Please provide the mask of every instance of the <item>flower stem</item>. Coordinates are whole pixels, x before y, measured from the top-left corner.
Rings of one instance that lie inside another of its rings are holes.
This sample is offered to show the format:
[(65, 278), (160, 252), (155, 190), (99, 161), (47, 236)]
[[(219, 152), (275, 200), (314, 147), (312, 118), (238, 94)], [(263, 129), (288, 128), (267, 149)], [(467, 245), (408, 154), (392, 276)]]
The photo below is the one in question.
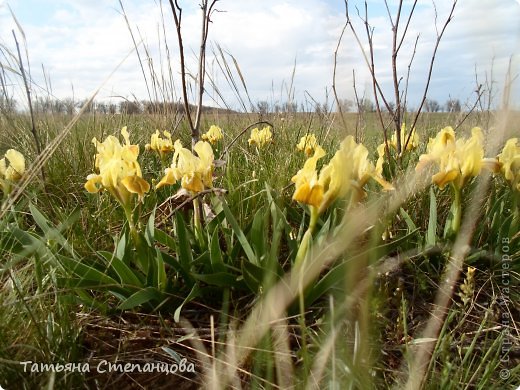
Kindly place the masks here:
[(509, 231), (510, 235), (510, 236), (514, 236), (518, 230), (518, 228), (520, 224), (520, 192), (516, 192), (514, 193), (513, 194), (513, 200), (512, 209), (513, 215)]
[(317, 208), (313, 206), (310, 206), (311, 214), (309, 226), (303, 237), (301, 242), (296, 256), (295, 263), (294, 262), (295, 267), (300, 267), (303, 263), (308, 251), (308, 249), (312, 240), (312, 234), (318, 221), (319, 213)]
[(454, 197), (450, 212), (451, 212), (452, 216), (451, 224), (448, 233), (448, 237), (454, 237), (459, 232), (461, 224), (462, 207), (461, 198), (462, 194), (461, 193), (461, 188), (453, 184), (451, 185)]
[(204, 243), (203, 242), (202, 237), (202, 226), (201, 219), (200, 206), (200, 202), (198, 197), (197, 197), (193, 199), (194, 219), (194, 223), (195, 235), (200, 244)]
[(130, 232), (130, 234), (134, 243), (136, 250), (139, 243), (139, 236), (134, 222), (131, 208), (127, 206), (123, 206), (126, 218), (129, 224)]

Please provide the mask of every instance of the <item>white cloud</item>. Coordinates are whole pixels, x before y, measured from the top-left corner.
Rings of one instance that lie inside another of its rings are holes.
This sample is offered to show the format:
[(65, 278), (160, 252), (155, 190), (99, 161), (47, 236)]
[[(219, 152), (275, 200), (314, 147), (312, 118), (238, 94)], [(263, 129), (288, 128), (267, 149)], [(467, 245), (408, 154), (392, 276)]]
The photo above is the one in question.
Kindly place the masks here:
[[(428, 95), (442, 103), (450, 96), (464, 100), (475, 98), (475, 66), (480, 80), (484, 81), (486, 73), (489, 75), (492, 59), (494, 58), (494, 77), (500, 86), (505, 78), (509, 56), (516, 56), (518, 60), (520, 29), (518, 22), (520, 15), (520, 8), (513, 0), (503, 1), (499, 8), (493, 0), (459, 2), (455, 10), (454, 18), (447, 27), (445, 34), (440, 44), (433, 70), (431, 83)], [(427, 78), (427, 73), (437, 34), (441, 30), (451, 8), (452, 0), (436, 0), (437, 30), (434, 23), (435, 15), (431, 1), (422, 2), (416, 9), (414, 17), (408, 31), (408, 37), (401, 50), (398, 65), (398, 76), (405, 80), (408, 64), (414, 49), (415, 36), (420, 35), (411, 73), (410, 84), (410, 95), (416, 102), (422, 95)], [(391, 49), (390, 26), (387, 15), (383, 14), (369, 19), (374, 29), (376, 70), (384, 90), (390, 94), (391, 86)], [(352, 84), (352, 68), (356, 69), (359, 84), (371, 90), (370, 75), (362, 62), (351, 57), (341, 63), (343, 82), (346, 88)], [(366, 39), (362, 24), (357, 20), (356, 27), (365, 43)], [(356, 50), (357, 46), (351, 39), (348, 44), (349, 49)], [(518, 88), (515, 89), (515, 99), (519, 98)], [(411, 6), (404, 8), (407, 13)]]
[[(217, 2), (218, 11), (213, 16), (213, 22), (210, 26), (210, 47), (216, 48), (217, 43), (236, 58), (253, 100), (283, 100), (288, 97), (282, 86), (288, 85), (296, 62), (294, 85), (297, 100), (303, 100), (306, 91), (318, 100), (323, 100), (325, 91), (332, 83), (333, 55), (345, 16), (333, 2), (314, 0), (257, 1), (253, 0)], [(20, 13), (20, 21), (26, 34), (34, 79), (43, 85), (41, 63), (50, 75), (55, 95), (62, 97), (70, 96), (73, 84), (76, 97), (87, 97), (126, 55), (133, 44), (117, 0), (85, 1), (61, 0), (31, 0), (39, 5), (48, 4), (41, 19), (24, 9), (30, 0), (8, 1), (15, 13)], [(518, 52), (520, 6), (513, 0), (504, 0), (498, 8), (494, 0), (460, 1), (440, 47), (431, 86), (431, 95), (442, 102), (451, 94), (464, 100), (474, 88), (474, 65), (481, 73), (489, 70), (491, 59), (495, 56), (495, 78), (502, 81), (509, 56)], [(124, 4), (130, 24), (136, 36), (150, 50), (147, 55), (140, 46), (141, 58), (151, 58), (144, 65), (148, 77), (148, 65), (152, 64), (159, 78), (168, 77), (163, 27), (166, 32), (175, 84), (179, 87), (179, 71), (176, 34), (168, 2), (163, 0), (164, 26), (157, 1), (126, 0)], [(421, 35), (415, 59), (411, 93), (416, 100), (424, 82), (435, 33), (431, 1), (420, 1), (409, 31), (410, 40), (403, 45), (400, 62), (401, 76), (405, 76), (416, 33)], [(359, 90), (371, 90), (369, 73), (360, 52), (351, 34), (346, 32), (338, 57), (338, 88), (343, 97), (352, 97), (352, 69), (355, 69)], [(370, 21), (374, 28), (374, 42), (377, 71), (385, 92), (389, 90), (391, 79), (390, 55), (391, 43), (386, 11), (380, 2), (369, 2)], [(148, 97), (139, 63), (134, 53), (102, 90), (101, 99), (112, 95)], [(182, 18), (187, 62), (192, 73), (196, 72), (195, 60), (200, 38), (200, 16), (197, 8), (187, 1)], [(208, 70), (215, 78), (228, 103), (236, 109), (239, 105), (215, 62), (214, 53), (208, 52)], [(11, 29), (15, 28), (4, 2), (0, 2), (0, 42), (13, 50)], [(441, 24), (450, 5), (451, 0), (437, 0), (438, 19)], [(239, 79), (231, 58), (226, 57), (238, 83)], [(365, 41), (364, 30), (357, 20), (356, 27)]]

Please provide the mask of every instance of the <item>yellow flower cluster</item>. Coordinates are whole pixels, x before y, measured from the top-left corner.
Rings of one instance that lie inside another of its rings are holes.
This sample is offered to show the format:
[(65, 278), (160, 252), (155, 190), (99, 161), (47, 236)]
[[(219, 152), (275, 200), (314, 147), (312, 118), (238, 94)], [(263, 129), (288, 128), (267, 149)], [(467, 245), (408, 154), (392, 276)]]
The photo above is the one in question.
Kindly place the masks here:
[(500, 169), (506, 180), (510, 182), (512, 187), (520, 192), (520, 142), (518, 138), (510, 138), (506, 143), (501, 153), (497, 157), (498, 161), (500, 165)]
[(495, 159), (484, 159), (483, 136), (481, 129), (477, 127), (473, 128), (471, 137), (467, 139), (456, 139), (454, 130), (450, 127), (446, 127), (439, 132), (435, 138), (430, 138), (427, 148), (427, 153), (420, 156), (416, 169), (418, 172), (425, 166), (430, 163), (434, 163), (438, 166), (439, 170), (432, 178), (432, 182), (437, 185), (442, 189), (446, 184), (451, 183), (458, 189), (462, 188), (469, 178), (479, 175), (482, 169), (485, 168), (495, 171), (500, 167)]
[[(400, 136), (402, 148), (403, 150), (410, 151), (418, 147), (419, 143), (419, 138), (416, 131), (415, 126), (412, 130), (412, 133), (409, 140), (408, 144), (406, 146), (406, 150), (404, 147), (408, 136), (408, 132), (406, 128), (406, 124), (403, 122), (401, 126)], [(397, 132), (393, 132), (389, 145), (393, 147), (397, 151)]]
[(9, 193), (11, 188), (12, 183), (19, 181), (25, 172), (25, 160), (23, 155), (19, 152), (13, 149), (8, 149), (5, 155), (0, 161), (0, 190), (5, 194)]
[(316, 138), (314, 134), (308, 134), (304, 136), (303, 136), (300, 141), (297, 145), (297, 150), (302, 151), (304, 151), (306, 156), (308, 157), (312, 155), (315, 151), (319, 145)]
[(168, 131), (162, 131), (165, 138), (161, 138), (159, 130), (155, 130), (157, 131), (151, 136), (150, 144), (146, 144), (145, 147), (146, 150), (152, 150), (158, 152), (161, 158), (162, 158), (168, 153), (172, 152), (174, 148), (172, 140), (171, 135)]
[(312, 157), (308, 158), (303, 167), (291, 180), (295, 183), (295, 191), (293, 196), (293, 200), (319, 208), (323, 202), (324, 194), (324, 185), (323, 181), (324, 176), (323, 175), (320, 181), (316, 167), (318, 160), (325, 156), (326, 152), (321, 147), (317, 147)]
[(162, 186), (175, 184), (179, 180), (181, 180), (181, 186), (185, 189), (192, 192), (197, 193), (202, 191), (206, 188), (212, 188), (212, 182), (214, 154), (211, 146), (208, 142), (200, 141), (194, 146), (194, 150), (198, 155), (194, 155), (189, 149), (184, 148), (178, 139), (173, 146), (175, 150), (172, 163), (170, 167), (165, 169), (165, 175), (155, 188), (161, 188)]
[(85, 189), (91, 193), (95, 193), (99, 191), (103, 188), (107, 189), (124, 207), (128, 207), (132, 194), (137, 194), (141, 201), (145, 193), (149, 191), (150, 185), (142, 177), (141, 169), (137, 160), (139, 152), (139, 146), (130, 144), (129, 135), (126, 127), (122, 127), (121, 133), (125, 142), (122, 146), (115, 136), (108, 136), (104, 142), (100, 142), (94, 137), (92, 141), (98, 151), (95, 158), (95, 167), (99, 174), (92, 174), (88, 176), (85, 185)]
[(0, 178), (14, 182), (19, 181), (25, 171), (25, 160), (23, 155), (19, 152), (13, 149), (9, 149), (5, 154), (4, 158), (0, 159)]
[(304, 167), (291, 179), (295, 184), (294, 200), (310, 205), (320, 214), (337, 199), (344, 196), (351, 190), (355, 191), (356, 198), (361, 198), (365, 196), (364, 186), (371, 177), (387, 190), (393, 189), (391, 185), (382, 178), (382, 167), (374, 165), (368, 158), (368, 151), (364, 145), (356, 143), (352, 136), (348, 136), (342, 142), (339, 149), (327, 165), (323, 166), (318, 175), (316, 168), (317, 161), (325, 155), (325, 151), (319, 146), (315, 150), (314, 155), (305, 162)]
[(250, 137), (248, 141), (249, 146), (255, 145), (258, 147), (262, 147), (272, 142), (272, 134), (271, 130), (269, 126), (267, 126), (260, 130), (257, 128), (252, 129)]
[[(405, 149), (406, 140), (407, 142), (408, 132), (406, 128), (406, 124), (403, 122), (401, 126), (400, 134), (402, 151), (401, 154), (405, 151), (410, 151), (416, 149), (419, 145), (420, 140), (417, 134), (415, 127), (412, 129), (412, 133), (410, 137), (409, 141)], [(378, 165), (383, 164), (385, 152), (385, 143), (383, 143), (378, 146), (377, 151), (379, 156)], [(397, 151), (397, 132), (394, 132), (391, 138), (388, 143), (390, 147)]]
[(216, 126), (217, 125), (212, 125), (206, 133), (201, 136), (202, 140), (210, 142), (212, 144), (214, 144), (223, 139), (223, 133), (220, 127)]
[[(314, 215), (319, 215), (337, 199), (352, 193), (351, 201), (358, 201), (366, 195), (364, 188), (369, 179), (373, 179), (386, 190), (394, 189), (382, 176), (384, 149), (384, 144), (378, 146), (379, 158), (375, 165), (369, 160), (367, 148), (362, 144), (357, 144), (352, 136), (346, 137), (333, 157), (318, 171), (317, 164), (327, 153), (319, 145), (314, 134), (309, 134), (301, 138), (296, 148), (309, 156), (303, 166), (291, 179), (295, 184), (294, 200), (311, 206)], [(428, 142), (426, 154), (421, 155), (415, 170), (420, 171), (427, 165), (435, 164), (439, 169), (432, 177), (432, 182), (442, 188), (451, 183), (458, 192), (469, 179), (478, 175), (484, 167), (495, 172), (500, 170), (513, 187), (520, 192), (520, 143), (518, 138), (509, 139), (496, 159), (484, 158), (483, 135), (480, 127), (473, 128), (471, 137), (457, 139), (453, 128), (447, 126)], [(132, 194), (137, 194), (141, 201), (151, 186), (144, 180), (138, 160), (139, 146), (130, 144), (128, 129), (124, 126), (121, 132), (124, 141), (123, 145), (115, 136), (109, 136), (101, 143), (95, 137), (92, 141), (96, 148), (95, 165), (97, 173), (88, 175), (85, 189), (94, 194), (105, 188), (126, 208), (129, 204)], [(171, 134), (164, 130), (162, 139), (158, 129), (152, 136), (145, 149), (158, 151), (162, 157), (169, 152), (174, 152), (171, 166), (165, 169), (165, 175), (155, 188), (174, 184), (179, 181), (183, 188), (193, 193), (197, 193), (212, 187), (214, 154), (210, 142), (217, 142), (222, 136), (222, 130), (214, 124), (203, 137), (207, 141), (199, 141), (194, 147), (193, 152), (183, 147), (179, 140), (172, 143)], [(22, 154), (10, 148), (0, 162), (0, 188), (4, 193), (9, 192), (10, 183), (18, 181), (25, 171), (25, 161)], [(252, 129), (249, 145), (263, 146), (272, 141), (271, 129), (267, 126), (260, 130)], [(414, 129), (406, 150), (410, 150), (418, 146), (418, 138)], [(405, 140), (406, 128), (403, 123), (400, 133)], [(395, 133), (390, 144), (396, 148)]]

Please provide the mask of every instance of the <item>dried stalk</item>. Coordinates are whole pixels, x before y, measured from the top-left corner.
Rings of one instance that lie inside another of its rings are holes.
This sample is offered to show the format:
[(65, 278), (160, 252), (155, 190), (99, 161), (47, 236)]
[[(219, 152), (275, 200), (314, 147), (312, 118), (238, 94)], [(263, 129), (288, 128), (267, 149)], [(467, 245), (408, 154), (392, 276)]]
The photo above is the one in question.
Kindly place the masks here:
[(430, 64), (427, 75), (427, 79), (420, 105), (416, 113), (406, 136), (406, 141), (403, 142), (400, 131), (404, 116), (407, 111), (406, 103), (406, 99), (409, 82), (410, 70), (416, 52), (418, 37), (416, 38), (412, 57), (409, 63), (405, 88), (403, 92), (400, 91), (400, 80), (398, 76), (397, 63), (399, 52), (407, 35), (411, 21), (413, 17), (417, 2), (417, 0), (415, 0), (409, 14), (401, 37), (399, 37), (399, 27), (402, 15), (402, 10), (403, 0), (399, 0), (398, 7), (394, 22), (387, 0), (385, 0), (385, 4), (392, 29), (392, 68), (393, 90), (395, 101), (395, 108), (392, 108), (388, 102), (386, 97), (382, 90), (376, 75), (374, 60), (373, 29), (370, 26), (368, 19), (368, 8), (367, 1), (364, 2), (365, 9), (364, 18), (357, 13), (364, 25), (369, 48), (367, 53), (364, 48), (350, 18), (348, 8), (348, 0), (345, 0), (347, 10), (346, 14), (347, 22), (358, 45), (371, 75), (376, 108), (383, 131), (386, 151), (389, 155), (387, 130), (382, 117), (380, 99), (388, 111), (392, 116), (397, 139), (397, 147), (398, 155), (402, 155), (402, 150), (405, 150), (411, 138), (413, 130), (420, 115), (425, 102), (430, 83), (437, 52), (441, 40), (448, 25), (453, 18), (453, 14), (458, 0), (453, 0), (452, 6), (449, 14), (440, 31), (437, 28), (437, 12), (435, 8), (435, 22), (437, 33), (437, 37), (431, 57)]
[[(407, 144), (411, 136), (411, 131), (415, 126), (420, 115), (422, 109), (424, 105), (431, 80), (431, 78), (438, 48), (445, 31), (448, 25), (453, 18), (453, 14), (458, 0), (453, 0), (453, 1), (450, 13), (443, 26), (440, 33), (439, 33), (437, 29), (437, 37), (433, 52), (431, 58), (426, 84), (421, 102), (421, 103), (416, 113), (407, 138)], [(437, 20), (437, 13), (435, 9), (436, 15), (435, 19)]]
[(171, 10), (173, 14), (179, 46), (182, 91), (185, 113), (191, 131), (192, 143), (192, 149), (200, 137), (200, 122), (202, 110), (202, 101), (204, 90), (206, 51), (206, 46), (211, 15), (214, 11), (214, 7), (218, 0), (212, 0), (208, 7), (208, 0), (203, 0), (201, 4), (202, 16), (202, 22), (201, 39), (198, 63), (198, 92), (195, 119), (194, 122), (191, 116), (191, 110), (187, 94), (186, 70), (185, 61), (185, 57), (183, 39), (181, 28), (182, 18), (182, 9), (179, 5), (177, 0), (173, 1), (169, 0)]
[[(36, 151), (38, 155), (41, 153), (41, 144), (39, 136), (36, 129), (35, 121), (32, 103), (31, 96), (31, 92), (29, 87), (23, 62), (20, 51), (19, 43), (16, 36), (16, 34), (13, 29), (12, 32), (16, 46), (18, 55), (19, 65), (20, 70), (23, 80), (28, 102), (30, 116), (31, 122), (31, 132), (35, 141)], [(42, 176), (43, 174), (43, 167), (42, 169)]]
[[(340, 102), (338, 97), (336, 85), (336, 81), (337, 59), (339, 50), (342, 40), (345, 31), (348, 26), (348, 22), (346, 22), (341, 31), (336, 47), (334, 54), (333, 75), (332, 89), (333, 91), (336, 104), (344, 128), (348, 130), (348, 128)], [(358, 141), (357, 127), (355, 137), (357, 143)]]

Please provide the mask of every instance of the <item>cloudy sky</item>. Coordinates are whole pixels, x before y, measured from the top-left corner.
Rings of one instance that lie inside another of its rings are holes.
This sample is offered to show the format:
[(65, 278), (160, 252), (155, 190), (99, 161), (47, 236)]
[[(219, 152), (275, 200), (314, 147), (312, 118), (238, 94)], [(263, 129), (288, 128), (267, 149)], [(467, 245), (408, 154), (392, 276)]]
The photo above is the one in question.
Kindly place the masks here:
[[(99, 100), (119, 101), (121, 97), (131, 99), (180, 98), (179, 67), (175, 31), (168, 0), (122, 0), (130, 26), (138, 43), (148, 87), (135, 51), (128, 56), (134, 46), (118, 0), (0, 0), (0, 57), (12, 95), (20, 102), (24, 100), (21, 89), (16, 86), (20, 78), (8, 71), (14, 60), (6, 52), (16, 53), (12, 30), (22, 42), (22, 35), (10, 12), (10, 7), (25, 35), (35, 95), (45, 96), (49, 90), (58, 98), (73, 97), (77, 99), (88, 97), (123, 60), (122, 65), (100, 91)], [(227, 106), (239, 109), (242, 102), (266, 100), (271, 104), (282, 103), (294, 94), (294, 100), (308, 104), (314, 100), (323, 102), (328, 94), (331, 101), (334, 54), (345, 19), (344, 0), (220, 0), (210, 28), (207, 70), (213, 83), (208, 82), (205, 103), (214, 105)], [(517, 74), (520, 49), (520, 5), (518, 0), (459, 0), (452, 20), (441, 43), (434, 68), (429, 96), (443, 104), (450, 96), (468, 102), (475, 98), (476, 81), (493, 86), (498, 101), (508, 65), (512, 59), (513, 75)], [(451, 8), (452, 0), (435, 0), (435, 9), (431, 0), (419, 0), (400, 53), (398, 68), (404, 83), (415, 40), (419, 37), (409, 82), (409, 102), (414, 107), (422, 94), (436, 36), (436, 27), (440, 30)], [(351, 32), (346, 31), (339, 49), (337, 67), (337, 89), (341, 98), (353, 98), (353, 70), (358, 93), (371, 97), (370, 79), (361, 50)], [(391, 94), (391, 30), (383, 0), (368, 0), (368, 14), (373, 33), (377, 75), (385, 92)], [(196, 74), (195, 58), (200, 36), (200, 16), (199, 1), (179, 0), (183, 10), (183, 27), (188, 65), (192, 74)], [(365, 13), (361, 1), (350, 1), (350, 10), (365, 50), (367, 37), (356, 11), (356, 4)], [(220, 48), (238, 88), (232, 88), (224, 73)], [(513, 86), (513, 96), (517, 107), (520, 95), (517, 81)], [(413, 1), (406, 0), (403, 15), (408, 15)], [(395, 13), (398, 0), (389, 0), (390, 12)], [(246, 94), (233, 59), (238, 66), (247, 88)], [(156, 85), (152, 84), (150, 68), (156, 73)]]

